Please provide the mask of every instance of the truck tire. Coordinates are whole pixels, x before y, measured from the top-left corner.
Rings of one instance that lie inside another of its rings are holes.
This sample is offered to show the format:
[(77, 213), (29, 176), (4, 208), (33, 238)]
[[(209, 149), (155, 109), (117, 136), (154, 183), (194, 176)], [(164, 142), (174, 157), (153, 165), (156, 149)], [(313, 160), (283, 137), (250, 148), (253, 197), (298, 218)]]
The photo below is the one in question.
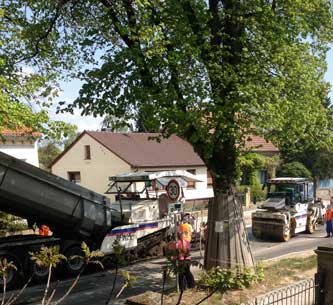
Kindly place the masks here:
[(311, 234), (313, 234), (315, 231), (317, 227), (317, 223), (312, 223), (314, 224), (308, 224), (306, 227), (306, 233)]
[(49, 273), (49, 268), (46, 266), (39, 266), (36, 262), (35, 260), (30, 260), (29, 263), (29, 269), (30, 275), (35, 283), (45, 283), (47, 280)]
[(290, 228), (286, 226), (282, 228), (281, 232), (278, 233), (278, 237), (279, 241), (285, 242), (289, 241), (291, 237), (291, 233)]
[[(11, 268), (7, 271), (6, 284), (7, 289), (11, 289), (16, 288), (16, 287), (21, 280), (23, 278), (21, 277), (22, 271), (22, 263), (18, 257), (10, 252), (5, 251), (0, 254), (0, 260), (6, 259), (8, 263), (9, 262), (12, 262), (16, 268), (16, 269)], [(3, 280), (1, 275), (0, 280), (0, 286), (3, 286)]]
[(64, 254), (67, 259), (64, 264), (65, 270), (68, 273), (75, 276), (79, 274), (83, 269), (85, 265), (83, 255), (84, 257), (84, 254), (80, 246), (73, 246), (69, 248), (64, 252)]

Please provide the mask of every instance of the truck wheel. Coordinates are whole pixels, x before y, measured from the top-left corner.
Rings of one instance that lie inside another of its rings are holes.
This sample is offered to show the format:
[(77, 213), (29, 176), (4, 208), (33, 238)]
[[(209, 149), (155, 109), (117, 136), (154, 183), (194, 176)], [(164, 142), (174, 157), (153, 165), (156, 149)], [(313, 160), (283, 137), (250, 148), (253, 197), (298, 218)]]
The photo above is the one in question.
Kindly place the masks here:
[(29, 265), (30, 274), (31, 276), (33, 281), (37, 283), (43, 283), (47, 280), (49, 272), (49, 268), (46, 266), (39, 266), (36, 262), (35, 260), (30, 260)]
[(84, 267), (84, 260), (83, 256), (84, 256), (82, 249), (78, 246), (73, 246), (66, 250), (64, 254), (67, 258), (66, 262), (64, 264), (66, 272), (70, 274), (75, 276), (79, 274), (82, 270)]
[(311, 234), (313, 234), (315, 232), (317, 225), (315, 222), (314, 224), (310, 224), (306, 226), (306, 233)]
[(278, 237), (280, 241), (286, 242), (290, 240), (291, 236), (291, 233), (289, 227), (286, 227), (285, 229), (284, 227), (280, 233), (280, 236)]
[[(3, 261), (3, 259), (6, 259), (8, 264), (11, 262), (15, 267), (16, 268), (9, 268), (7, 271), (6, 281), (6, 285), (7, 289), (11, 289), (15, 288), (20, 281), (21, 279), (21, 275), (22, 265), (19, 259), (15, 256), (14, 256), (10, 253), (5, 253), (0, 255), (0, 260)], [(3, 286), (3, 279), (1, 275), (0, 280), (0, 285)]]

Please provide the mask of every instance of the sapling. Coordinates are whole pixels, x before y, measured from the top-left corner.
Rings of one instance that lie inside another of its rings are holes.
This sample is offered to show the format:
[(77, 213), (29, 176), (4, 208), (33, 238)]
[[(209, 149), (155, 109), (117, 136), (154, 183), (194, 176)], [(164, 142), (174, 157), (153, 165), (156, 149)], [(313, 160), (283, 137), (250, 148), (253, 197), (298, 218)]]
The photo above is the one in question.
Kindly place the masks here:
[(3, 285), (3, 294), (2, 298), (1, 305), (4, 305), (5, 303), (6, 292), (6, 288), (8, 272), (11, 270), (17, 271), (17, 268), (13, 262), (12, 261), (8, 261), (7, 258), (3, 258), (1, 259), (0, 260), (0, 273), (2, 277)]
[[(52, 269), (56, 267), (61, 261), (66, 260), (65, 256), (59, 252), (60, 250), (59, 246), (53, 246), (51, 247), (41, 247), (40, 250), (34, 253), (30, 253), (31, 255), (31, 259), (35, 261), (38, 266), (43, 267), (47, 267), (48, 269), (48, 276), (46, 285), (41, 305), (44, 305), (46, 300), (47, 295), (50, 285), (51, 277), (52, 273)], [(53, 292), (51, 296), (52, 298), (53, 294)]]

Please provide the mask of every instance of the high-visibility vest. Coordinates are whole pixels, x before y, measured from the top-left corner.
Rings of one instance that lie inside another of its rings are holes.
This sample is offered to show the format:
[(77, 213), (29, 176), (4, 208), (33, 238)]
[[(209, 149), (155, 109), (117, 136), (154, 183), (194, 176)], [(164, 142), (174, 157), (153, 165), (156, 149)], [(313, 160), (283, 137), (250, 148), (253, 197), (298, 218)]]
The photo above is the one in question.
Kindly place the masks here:
[(333, 210), (332, 209), (328, 209), (325, 214), (325, 220), (328, 221), (332, 220), (333, 216)]
[(176, 261), (177, 259), (181, 261), (187, 260), (191, 260), (191, 257), (189, 252), (190, 244), (189, 242), (183, 239), (178, 239), (180, 240), (170, 242), (168, 245), (168, 250), (170, 257), (172, 261)]
[(179, 233), (181, 233), (183, 237), (183, 239), (189, 242), (191, 242), (192, 234), (192, 226), (190, 224), (186, 223), (183, 223), (179, 225)]
[(39, 229), (39, 235), (44, 236), (48, 236), (49, 234), (49, 227), (45, 225), (42, 225)]

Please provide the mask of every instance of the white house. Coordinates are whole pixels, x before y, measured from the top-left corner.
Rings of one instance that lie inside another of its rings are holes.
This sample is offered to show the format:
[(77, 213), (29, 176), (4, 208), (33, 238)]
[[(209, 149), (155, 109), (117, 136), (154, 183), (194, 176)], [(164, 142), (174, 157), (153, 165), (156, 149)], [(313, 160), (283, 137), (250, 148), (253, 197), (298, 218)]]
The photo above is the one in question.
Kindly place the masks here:
[(5, 129), (1, 129), (0, 134), (1, 132), (0, 139), (0, 151), (31, 164), (37, 167), (39, 167), (38, 153), (37, 142), (40, 135), (39, 133), (29, 133), (27, 129), (15, 130), (16, 131)]

